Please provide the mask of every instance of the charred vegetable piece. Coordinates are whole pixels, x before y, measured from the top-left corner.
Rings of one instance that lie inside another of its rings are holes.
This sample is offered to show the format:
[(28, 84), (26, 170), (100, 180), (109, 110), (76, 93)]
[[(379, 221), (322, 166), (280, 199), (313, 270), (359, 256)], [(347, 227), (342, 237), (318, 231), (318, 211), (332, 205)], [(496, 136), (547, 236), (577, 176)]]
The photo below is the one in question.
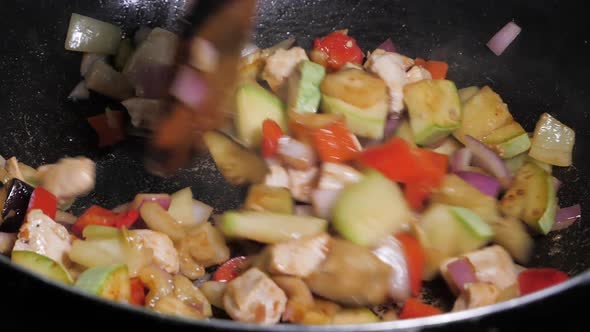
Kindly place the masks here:
[(225, 135), (215, 131), (210, 131), (204, 134), (204, 140), (220, 172), (228, 182), (234, 185), (240, 185), (252, 183), (259, 183), (263, 182), (268, 170), (266, 163), (253, 151), (249, 150)]
[(67, 284), (73, 284), (73, 279), (65, 268), (59, 263), (46, 256), (30, 251), (13, 251), (12, 256), (12, 261), (16, 264), (24, 267), (36, 273), (48, 278)]
[(543, 113), (536, 126), (534, 134), (533, 141), (529, 155), (538, 160), (552, 165), (561, 166), (570, 166), (572, 163), (572, 155), (575, 139), (575, 132), (571, 129), (547, 113)]
[(130, 281), (126, 265), (112, 265), (92, 268), (83, 272), (75, 283), (75, 287), (79, 288), (91, 294), (111, 300), (118, 301), (129, 301), (131, 293)]
[(0, 224), (0, 231), (7, 232), (17, 232), (22, 224), (28, 207), (29, 201), (34, 190), (34, 188), (21, 180), (13, 179), (2, 188), (3, 193), (1, 199), (5, 197), (5, 200), (2, 200), (3, 204), (2, 211), (2, 220)]
[(294, 208), (294, 204), (289, 190), (281, 187), (271, 187), (259, 184), (250, 187), (244, 206), (245, 209), (255, 211), (265, 211), (288, 214), (293, 214)]

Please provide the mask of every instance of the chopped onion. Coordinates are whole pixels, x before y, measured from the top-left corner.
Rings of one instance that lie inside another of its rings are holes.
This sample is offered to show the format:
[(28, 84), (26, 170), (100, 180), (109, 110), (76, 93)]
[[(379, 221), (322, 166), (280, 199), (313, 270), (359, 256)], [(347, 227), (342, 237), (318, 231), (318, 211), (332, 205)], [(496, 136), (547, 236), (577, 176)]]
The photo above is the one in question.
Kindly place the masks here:
[(208, 221), (210, 217), (213, 212), (213, 207), (209, 206), (209, 205), (197, 200), (193, 199), (193, 212), (194, 220), (196, 221), (194, 225), (200, 224)]
[(83, 79), (82, 81), (78, 83), (70, 93), (67, 98), (74, 101), (81, 100), (85, 100), (89, 98), (90, 97), (90, 93), (86, 86), (86, 83)]
[(482, 174), (474, 172), (456, 172), (455, 174), (478, 189), (481, 192), (487, 195), (492, 197), (497, 198), (500, 191), (500, 183), (495, 178)]
[(76, 13), (72, 13), (69, 24), (65, 45), (66, 49), (72, 51), (107, 54), (116, 54), (118, 50), (122, 35), (121, 28), (109, 23), (85, 16)]
[(453, 173), (467, 171), (470, 167), (473, 154), (470, 149), (466, 148), (462, 148), (457, 151), (451, 155), (450, 162), (450, 168)]
[(314, 210), (312, 206), (310, 205), (297, 205), (296, 204), (294, 213), (295, 215), (304, 216), (314, 216)]
[(483, 143), (469, 135), (466, 135), (464, 142), (466, 146), (473, 154), (475, 160), (479, 163), (481, 167), (495, 176), (501, 184), (503, 188), (508, 188), (512, 180), (510, 172), (504, 163), (497, 154)]
[(119, 72), (109, 65), (103, 62), (98, 61), (97, 60), (87, 74), (86, 81), (86, 86), (91, 90), (111, 98), (119, 100), (124, 100), (134, 95), (133, 88), (125, 77)]
[(332, 211), (333, 207), (341, 193), (341, 189), (314, 189), (311, 194), (311, 201), (315, 216), (325, 219), (330, 219), (332, 215)]
[(80, 66), (80, 73), (82, 77), (85, 77), (94, 64), (95, 62), (100, 61), (106, 63), (107, 61), (107, 56), (103, 54), (90, 53), (86, 53), (82, 56), (82, 60)]
[(194, 67), (204, 72), (210, 73), (216, 71), (219, 60), (219, 53), (215, 46), (208, 40), (200, 37), (196, 37), (191, 43), (191, 47), (190, 64)]
[(241, 52), (241, 57), (246, 57), (249, 55), (254, 53), (260, 49), (254, 44), (252, 43), (247, 43), (243, 48)]
[(207, 88), (204, 80), (200, 76), (198, 72), (187, 66), (181, 66), (171, 86), (170, 90), (171, 94), (177, 98), (182, 102), (192, 108), (198, 108), (205, 97), (207, 92)]
[(559, 209), (556, 214), (555, 221), (552, 230), (555, 231), (564, 229), (570, 226), (579, 219), (581, 218), (581, 208), (580, 203), (572, 206), (564, 208)]
[(513, 22), (509, 22), (492, 37), (486, 44), (491, 51), (498, 56), (502, 54), (505, 50), (516, 38), (521, 32), (521, 28)]
[(147, 38), (150, 33), (151, 33), (152, 29), (146, 26), (142, 26), (135, 32), (134, 37), (134, 43), (136, 47), (137, 47), (143, 43)]
[(60, 223), (69, 224), (74, 224), (77, 220), (78, 218), (74, 215), (65, 211), (57, 210), (56, 213), (55, 221)]
[(529, 156), (539, 161), (552, 165), (565, 167), (572, 165), (572, 156), (575, 140), (575, 131), (545, 112), (537, 122), (529, 153)]
[(17, 237), (17, 233), (8, 233), (0, 232), (0, 254), (4, 254), (5, 255), (9, 254), (12, 250), (16, 241)]
[(316, 154), (312, 147), (285, 135), (279, 139), (278, 150), (278, 154), (285, 163), (292, 167), (300, 170), (304, 170), (309, 168), (316, 164), (317, 160)]
[(165, 109), (165, 101), (158, 99), (132, 98), (126, 100), (121, 103), (127, 110), (131, 119), (131, 123), (135, 128), (155, 129), (156, 126), (160, 117), (163, 113)]
[(391, 39), (392, 38), (388, 38), (388, 39), (378, 46), (377, 49), (379, 49), (383, 50), (387, 52), (396, 52), (396, 48)]
[(147, 202), (154, 201), (160, 204), (163, 209), (167, 210), (171, 203), (171, 199), (170, 195), (166, 194), (137, 194), (134, 199), (130, 204), (130, 209), (139, 210), (144, 203)]
[(389, 294), (396, 302), (401, 303), (408, 299), (411, 295), (409, 273), (407, 263), (402, 246), (395, 237), (390, 235), (386, 237), (382, 243), (377, 248), (373, 250), (374, 255), (378, 257), (381, 261), (391, 267), (391, 269), (396, 272), (391, 274), (389, 289)]
[(463, 291), (466, 284), (471, 283), (477, 282), (476, 274), (472, 265), (467, 259), (463, 258), (459, 258), (446, 265), (447, 269), (450, 279), (460, 292)]

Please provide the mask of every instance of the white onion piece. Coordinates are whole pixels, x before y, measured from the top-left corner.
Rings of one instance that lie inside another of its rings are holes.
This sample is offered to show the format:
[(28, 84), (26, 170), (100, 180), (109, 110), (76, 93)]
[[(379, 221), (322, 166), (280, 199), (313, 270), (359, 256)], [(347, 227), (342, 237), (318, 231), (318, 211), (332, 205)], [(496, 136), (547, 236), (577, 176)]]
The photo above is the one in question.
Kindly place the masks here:
[(81, 100), (86, 100), (90, 97), (90, 93), (87, 87), (86, 88), (86, 83), (83, 79), (82, 81), (78, 83), (70, 93), (67, 98), (74, 101)]
[(466, 134), (464, 142), (467, 148), (472, 152), (474, 157), (482, 168), (494, 175), (499, 181), (503, 188), (508, 188), (512, 180), (510, 172), (504, 163), (497, 154), (486, 145), (473, 137)]
[(17, 234), (15, 233), (8, 233), (0, 232), (0, 254), (4, 254), (5, 255), (9, 254), (14, 246), (15, 243), (17, 238)]
[(103, 54), (89, 53), (84, 53), (80, 66), (80, 73), (82, 77), (85, 77), (88, 72), (96, 61), (100, 61), (106, 63), (107, 61), (107, 56)]
[(192, 108), (198, 108), (201, 103), (204, 99), (207, 91), (206, 85), (204, 81), (196, 71), (187, 66), (183, 66), (179, 69), (170, 89), (171, 94), (177, 98), (182, 102)]
[(246, 57), (249, 55), (254, 53), (260, 49), (254, 44), (252, 43), (247, 43), (243, 48), (241, 52), (241, 57)]
[(283, 162), (292, 167), (301, 170), (307, 169), (315, 165), (317, 161), (317, 158), (315, 152), (312, 147), (290, 137), (284, 136), (279, 139), (277, 151)]
[(513, 22), (509, 22), (492, 37), (486, 44), (491, 51), (498, 56), (502, 54), (505, 50), (516, 38), (521, 32), (521, 28)]
[(194, 226), (208, 221), (210, 217), (213, 212), (213, 207), (210, 206), (200, 201), (193, 199), (193, 214), (195, 222)]
[(160, 204), (163, 209), (168, 210), (171, 203), (171, 196), (167, 194), (137, 194), (132, 202), (131, 202), (129, 207), (130, 209), (139, 210), (144, 203), (154, 201)]
[(79, 218), (70, 213), (64, 211), (58, 210), (57, 209), (56, 214), (55, 221), (60, 223), (69, 224), (74, 224), (78, 219)]
[(296, 41), (296, 40), (293, 36), (282, 41), (267, 49), (266, 51), (271, 55), (276, 51), (280, 49), (288, 49), (292, 47)]
[(411, 295), (410, 281), (408, 268), (403, 249), (400, 244), (394, 236), (388, 236), (373, 252), (380, 260), (392, 268), (393, 272), (390, 281), (389, 294), (396, 302), (401, 303), (408, 299)]
[(197, 37), (191, 42), (191, 49), (190, 64), (194, 67), (204, 72), (210, 73), (216, 71), (219, 60), (219, 53), (215, 46), (208, 40), (203, 38)]
[(332, 215), (332, 209), (341, 193), (341, 189), (316, 189), (312, 191), (311, 197), (311, 201), (315, 216), (325, 219), (330, 219)]
[(107, 22), (102, 21), (75, 13), (72, 13), (69, 24), (65, 45), (66, 50), (82, 52), (108, 54), (116, 54), (122, 37), (122, 30), (117, 26)]

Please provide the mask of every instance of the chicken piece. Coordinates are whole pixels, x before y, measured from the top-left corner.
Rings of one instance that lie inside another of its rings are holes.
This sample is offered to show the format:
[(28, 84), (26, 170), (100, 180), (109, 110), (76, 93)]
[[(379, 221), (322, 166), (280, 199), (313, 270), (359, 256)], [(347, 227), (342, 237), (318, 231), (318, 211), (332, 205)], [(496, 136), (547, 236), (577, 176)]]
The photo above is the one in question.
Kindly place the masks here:
[(90, 159), (83, 157), (75, 158), (64, 158), (55, 164), (45, 165), (38, 168), (40, 185), (52, 193), (60, 200), (68, 200), (88, 193), (94, 188), (95, 182), (95, 163)]
[(48, 257), (61, 264), (67, 267), (70, 263), (68, 256), (72, 243), (72, 238), (64, 226), (54, 221), (40, 210), (32, 210), (27, 215), (26, 221), (20, 228), (13, 250), (31, 251)]
[(349, 166), (335, 163), (326, 162), (321, 165), (321, 171), (318, 189), (327, 190), (338, 190), (344, 188), (344, 186), (348, 184), (355, 183), (361, 180), (362, 176), (360, 172), (353, 168)]
[(499, 290), (503, 290), (517, 283), (517, 277), (515, 265), (508, 252), (500, 246), (494, 245), (465, 255), (463, 256), (467, 258), (474, 268), (477, 280), (481, 282), (488, 282), (496, 286)]
[(264, 184), (270, 187), (280, 187), (289, 188), (289, 176), (286, 169), (278, 163), (268, 163), (269, 171), (265, 178)]
[(137, 239), (139, 246), (146, 247), (153, 251), (153, 262), (159, 267), (169, 273), (174, 274), (179, 273), (179, 257), (177, 252), (171, 239), (165, 234), (147, 229), (142, 229), (138, 230), (129, 231), (131, 236)]
[(317, 182), (317, 178), (319, 173), (319, 169), (317, 167), (313, 167), (303, 171), (302, 170), (288, 169), (287, 171), (289, 179), (289, 188), (294, 199), (306, 203), (311, 203), (311, 193)]
[(24, 177), (21, 171), (17, 160), (16, 157), (12, 157), (7, 160), (6, 159), (5, 169), (9, 178), (15, 178), (24, 182)]
[(393, 271), (389, 281), (389, 296), (398, 303), (402, 303), (411, 296), (410, 282), (407, 262), (401, 245), (394, 236), (388, 236), (372, 251), (381, 261), (390, 266)]
[(240, 322), (253, 323), (268, 325), (278, 323), (285, 309), (287, 298), (283, 290), (278, 286), (266, 275), (257, 268), (251, 268), (240, 276), (228, 283), (223, 299), (224, 308), (231, 318)]
[(279, 90), (285, 81), (293, 72), (298, 64), (302, 61), (309, 59), (304, 49), (300, 47), (294, 47), (289, 50), (279, 49), (267, 58), (265, 66), (261, 77), (266, 81), (274, 92), (280, 91)]
[(305, 278), (315, 271), (322, 262), (326, 258), (327, 244), (330, 238), (329, 234), (320, 234), (320, 235), (272, 245), (270, 248), (270, 259), (268, 269), (270, 273), (279, 274), (294, 276)]
[(276, 276), (271, 279), (285, 292), (288, 299), (285, 310), (282, 317), (282, 320), (294, 323), (301, 323), (305, 317), (305, 314), (314, 307), (314, 301), (312, 293), (304, 282), (299, 278), (287, 276)]
[(421, 66), (414, 66), (406, 73), (407, 79), (407, 84), (408, 84), (416, 82), (427, 79), (432, 79), (432, 77), (429, 71)]
[(397, 53), (387, 52), (381, 50), (377, 50), (370, 55), (365, 65), (368, 71), (377, 75), (385, 82), (388, 88), (388, 93), (390, 98), (389, 103), (389, 109), (390, 113), (400, 113), (404, 109), (403, 94), (403, 87), (407, 82), (406, 71), (411, 65), (409, 61), (407, 61), (405, 57)]
[(457, 299), (455, 303), (452, 311), (458, 311), (476, 308), (496, 303), (500, 292), (497, 287), (490, 283), (484, 282), (477, 282), (466, 285), (465, 289)]
[[(406, 71), (415, 65), (415, 61), (411, 58), (395, 52), (390, 52), (380, 49), (376, 49), (376, 50), (369, 54), (368, 57), (367, 61), (368, 61), (372, 58), (387, 54), (392, 56), (398, 64), (402, 66), (404, 70), (405, 71)], [(366, 62), (365, 64), (365, 68), (367, 68), (368, 64)]]

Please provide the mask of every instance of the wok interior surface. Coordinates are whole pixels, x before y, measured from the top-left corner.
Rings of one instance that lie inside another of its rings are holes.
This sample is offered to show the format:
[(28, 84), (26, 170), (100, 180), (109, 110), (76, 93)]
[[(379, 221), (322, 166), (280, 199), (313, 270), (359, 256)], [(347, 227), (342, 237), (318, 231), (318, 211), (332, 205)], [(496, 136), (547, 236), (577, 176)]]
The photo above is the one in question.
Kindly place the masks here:
[[(392, 37), (400, 53), (410, 56), (448, 61), (450, 78), (460, 87), (471, 85), (489, 85), (503, 97), (515, 119), (531, 132), (540, 114), (546, 111), (577, 131), (573, 167), (555, 170), (555, 176), (565, 182), (559, 193), (561, 207), (581, 202), (584, 216), (590, 212), (588, 207), (590, 164), (585, 156), (590, 140), (588, 69), (585, 62), (590, 57), (590, 25), (574, 2), (544, 1), (484, 1), (304, 0), (260, 0), (255, 42), (263, 48), (293, 35), (300, 45), (309, 48), (313, 38), (346, 27), (364, 51), (371, 50), (388, 37)], [(79, 79), (80, 54), (65, 51), (63, 46), (70, 15), (74, 12), (119, 24), (128, 35), (141, 25), (159, 26), (178, 31), (182, 26), (179, 20), (189, 1), (180, 0), (47, 1), (24, 0), (1, 2), (0, 11), (3, 15), (0, 27), (5, 32), (0, 53), (0, 109), (3, 119), (0, 123), (0, 154), (6, 157), (14, 156), (35, 167), (66, 156), (85, 155), (97, 161), (97, 186), (92, 194), (80, 200), (76, 207), (79, 212), (94, 202), (109, 208), (130, 200), (139, 192), (172, 192), (191, 184), (196, 198), (215, 207), (217, 212), (238, 207), (244, 192), (227, 184), (216, 170), (210, 158), (204, 157), (172, 177), (163, 179), (148, 175), (143, 168), (143, 146), (140, 139), (131, 139), (110, 150), (96, 150), (96, 136), (85, 120), (88, 116), (102, 112), (107, 104), (122, 110), (121, 106), (94, 94), (89, 100), (73, 103), (66, 98)], [(590, 225), (582, 221), (567, 229), (538, 239), (531, 265), (558, 268), (574, 276), (590, 269)], [(485, 45), (488, 39), (509, 20), (514, 20), (524, 31), (502, 56), (496, 57)], [(433, 282), (427, 290), (424, 298), (449, 309), (453, 302), (442, 282)], [(49, 290), (41, 284), (25, 295), (29, 300), (36, 299), (41, 292), (59, 294), (66, 301), (83, 301), (81, 297), (58, 289)], [(2, 279), (10, 279), (16, 272), (2, 259)], [(22, 287), (22, 281), (9, 280), (6, 285), (13, 290)], [(20, 273), (29, 285), (38, 281)], [(86, 299), (86, 305), (99, 305)]]

